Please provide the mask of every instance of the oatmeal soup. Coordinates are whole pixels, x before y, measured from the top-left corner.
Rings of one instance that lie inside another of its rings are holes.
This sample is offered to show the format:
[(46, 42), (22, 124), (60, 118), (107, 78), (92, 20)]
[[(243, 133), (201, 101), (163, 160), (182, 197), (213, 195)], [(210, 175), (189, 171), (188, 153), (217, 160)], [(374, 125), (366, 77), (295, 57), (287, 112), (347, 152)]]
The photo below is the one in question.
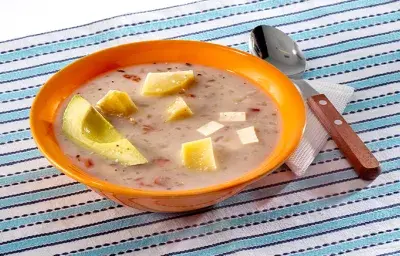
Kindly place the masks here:
[(104, 74), (88, 82), (72, 94), (59, 109), (54, 128), (57, 139), (61, 148), (77, 166), (91, 174), (109, 182), (140, 189), (153, 190), (184, 190), (204, 187), (218, 184), (234, 179), (255, 168), (270, 154), (279, 139), (281, 126), (280, 117), (275, 104), (266, 94), (243, 78), (230, 72), (193, 64), (154, 63), (129, 67)]

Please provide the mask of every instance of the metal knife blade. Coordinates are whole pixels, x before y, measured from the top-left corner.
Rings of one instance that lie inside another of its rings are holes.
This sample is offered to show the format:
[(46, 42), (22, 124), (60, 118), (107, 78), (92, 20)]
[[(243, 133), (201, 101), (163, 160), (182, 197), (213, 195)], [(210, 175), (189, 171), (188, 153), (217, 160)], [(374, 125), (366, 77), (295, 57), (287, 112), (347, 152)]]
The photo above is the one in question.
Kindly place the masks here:
[(309, 84), (305, 81), (301, 79), (297, 80), (292, 80), (301, 93), (304, 99), (307, 99), (315, 95), (317, 95), (322, 94), (317, 91)]

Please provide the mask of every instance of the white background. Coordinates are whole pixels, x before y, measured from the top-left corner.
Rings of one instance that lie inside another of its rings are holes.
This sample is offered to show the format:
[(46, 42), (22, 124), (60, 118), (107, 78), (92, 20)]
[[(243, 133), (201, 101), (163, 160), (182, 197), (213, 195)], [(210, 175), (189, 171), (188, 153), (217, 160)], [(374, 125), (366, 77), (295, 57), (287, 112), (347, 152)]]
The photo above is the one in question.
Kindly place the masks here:
[(0, 4), (0, 41), (54, 30), (80, 25), (102, 19), (123, 14), (161, 8), (192, 2), (196, 0), (67, 0), (63, 1), (55, 0), (3, 0)]

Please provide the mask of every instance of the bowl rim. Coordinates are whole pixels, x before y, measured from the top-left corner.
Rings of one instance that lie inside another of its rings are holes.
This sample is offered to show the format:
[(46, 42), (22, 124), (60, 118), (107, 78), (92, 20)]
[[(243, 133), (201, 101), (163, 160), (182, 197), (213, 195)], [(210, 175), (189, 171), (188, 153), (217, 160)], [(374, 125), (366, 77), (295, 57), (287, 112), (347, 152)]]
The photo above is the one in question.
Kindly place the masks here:
[[(29, 119), (32, 136), (38, 148), (48, 161), (60, 171), (79, 182), (88, 186), (99, 190), (103, 192), (110, 192), (114, 194), (119, 194), (142, 197), (154, 197), (158, 198), (169, 197), (192, 196), (226, 190), (243, 185), (245, 186), (249, 183), (258, 179), (272, 172), (287, 160), (299, 145), (301, 140), (304, 135), (306, 124), (306, 109), (304, 100), (302, 106), (303, 118), (300, 120), (302, 129), (301, 133), (296, 137), (296, 141), (289, 146), (289, 153), (273, 166), (270, 168), (264, 168), (265, 160), (258, 166), (244, 173), (237, 178), (213, 185), (199, 188), (184, 190), (145, 190), (116, 184), (103, 180), (92, 175), (78, 167), (77, 168), (86, 174), (82, 176), (77, 170), (69, 170), (61, 165), (49, 155), (45, 146), (40, 143), (40, 135), (34, 123), (33, 117), (38, 110), (38, 104), (37, 103), (39, 96), (47, 85), (62, 71), (69, 68), (79, 62), (84, 62), (92, 56), (98, 54), (117, 48), (129, 45), (133, 45), (148, 44), (164, 42), (179, 42), (197, 45), (204, 45), (204, 44), (237, 54), (243, 55), (247, 58), (251, 58), (254, 61), (260, 62), (261, 61), (285, 76), (284, 74), (272, 65), (246, 52), (226, 46), (213, 43), (199, 41), (185, 40), (148, 40), (144, 41), (122, 44), (96, 51), (78, 59), (67, 65), (53, 75), (42, 85), (32, 103)], [(295, 85), (291, 83), (301, 98), (301, 93)]]

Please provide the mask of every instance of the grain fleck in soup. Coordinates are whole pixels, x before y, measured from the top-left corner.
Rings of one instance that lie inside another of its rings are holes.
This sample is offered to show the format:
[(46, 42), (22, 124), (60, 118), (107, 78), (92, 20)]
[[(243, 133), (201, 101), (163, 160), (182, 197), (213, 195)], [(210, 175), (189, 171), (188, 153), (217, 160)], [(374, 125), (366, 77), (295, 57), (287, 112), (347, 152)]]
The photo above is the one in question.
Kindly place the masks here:
[[(71, 97), (65, 100), (59, 109), (54, 127), (56, 137), (62, 150), (78, 166), (90, 174), (112, 183), (139, 189), (154, 190), (185, 190), (199, 188), (222, 183), (234, 179), (255, 168), (270, 154), (276, 145), (280, 135), (281, 121), (276, 105), (268, 95), (245, 79), (228, 71), (187, 63), (154, 63), (129, 67), (106, 73), (88, 82), (73, 93)], [(80, 106), (67, 116), (67, 106), (78, 94), (99, 112), (92, 110), (80, 115)], [(127, 150), (136, 150), (140, 155), (139, 160), (131, 161), (132, 151), (127, 155)], [(100, 113), (111, 125), (107, 126), (97, 117), (89, 117)], [(167, 89), (158, 87), (166, 83), (175, 88), (165, 93)], [(90, 147), (84, 146), (80, 142), (82, 133), (86, 142)], [(67, 134), (63, 124), (69, 117)], [(185, 80), (185, 86), (180, 85), (182, 76)], [(128, 140), (118, 144), (112, 141), (123, 141), (122, 138)], [(170, 76), (176, 72), (180, 73), (175, 76)], [(84, 118), (86, 121), (73, 120)], [(149, 86), (144, 84), (152, 82)]]

